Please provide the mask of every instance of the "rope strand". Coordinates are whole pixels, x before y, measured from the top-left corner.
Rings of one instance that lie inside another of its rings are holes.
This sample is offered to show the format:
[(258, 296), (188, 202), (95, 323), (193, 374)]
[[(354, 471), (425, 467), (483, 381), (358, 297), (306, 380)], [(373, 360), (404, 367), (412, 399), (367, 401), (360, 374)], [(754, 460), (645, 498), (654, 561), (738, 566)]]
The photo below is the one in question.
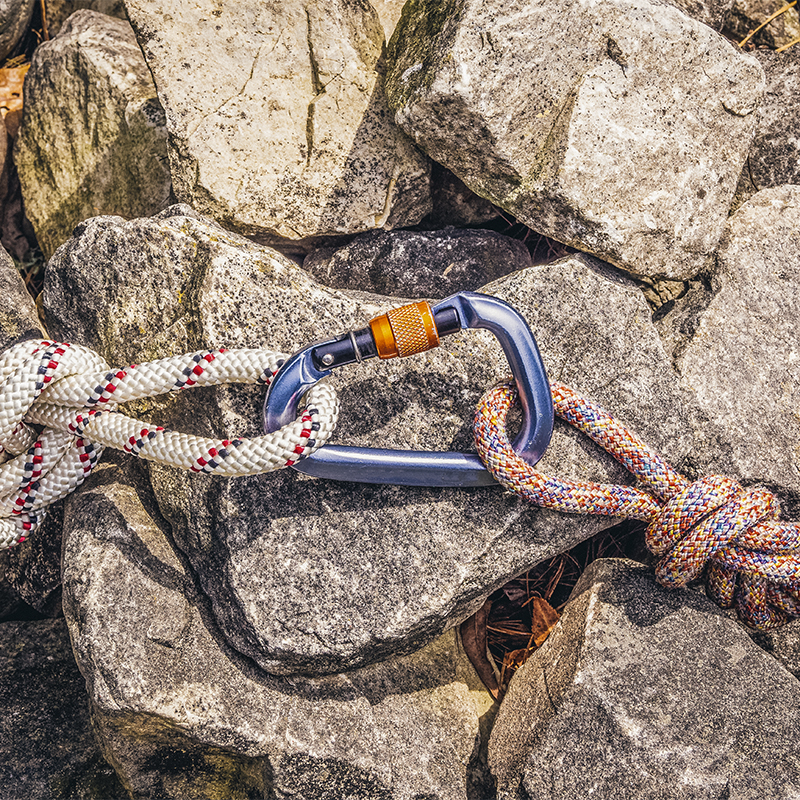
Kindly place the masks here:
[(484, 395), (476, 412), (474, 432), (477, 449), (487, 468), (503, 486), (544, 508), (573, 513), (626, 517), (647, 521), (646, 545), (660, 559), (655, 577), (667, 588), (682, 586), (706, 572), (708, 595), (723, 608), (735, 606), (741, 618), (754, 628), (769, 629), (800, 615), (800, 525), (779, 521), (780, 507), (776, 497), (763, 489), (744, 489), (735, 481), (725, 476), (705, 476), (692, 483), (678, 473), (660, 456), (603, 409), (559, 383), (550, 384), (557, 415), (587, 435), (622, 464), (641, 482), (643, 488), (562, 480), (539, 472), (515, 454), (505, 431), (507, 413), (517, 399), (513, 381), (503, 381)]

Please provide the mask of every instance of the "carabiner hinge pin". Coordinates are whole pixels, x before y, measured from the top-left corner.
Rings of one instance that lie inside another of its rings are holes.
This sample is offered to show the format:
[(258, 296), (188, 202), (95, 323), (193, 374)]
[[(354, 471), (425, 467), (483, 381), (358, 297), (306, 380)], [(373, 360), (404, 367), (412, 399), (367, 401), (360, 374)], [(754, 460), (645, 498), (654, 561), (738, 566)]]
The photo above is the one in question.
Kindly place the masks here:
[(317, 368), (327, 370), (376, 357), (383, 359), (409, 356), (437, 347), (441, 337), (454, 333), (461, 329), (461, 323), (456, 312), (452, 308), (434, 312), (426, 301), (421, 301), (394, 309), (371, 320), (368, 327), (347, 333), (317, 345), (312, 350), (312, 356)]

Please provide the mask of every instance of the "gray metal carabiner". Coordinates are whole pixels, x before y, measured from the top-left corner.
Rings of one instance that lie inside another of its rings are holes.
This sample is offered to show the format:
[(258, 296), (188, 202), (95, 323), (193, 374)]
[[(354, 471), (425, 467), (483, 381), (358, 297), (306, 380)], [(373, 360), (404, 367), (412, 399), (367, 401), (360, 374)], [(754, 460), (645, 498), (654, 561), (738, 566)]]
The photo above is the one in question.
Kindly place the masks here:
[[(553, 402), (545, 369), (535, 340), (526, 322), (514, 308), (497, 298), (473, 292), (462, 292), (433, 305), (434, 335), (447, 335), (463, 328), (486, 328), (497, 338), (507, 358), (517, 386), (524, 417), (522, 428), (513, 445), (516, 453), (533, 465), (543, 456), (551, 438), (553, 426)], [(310, 456), (293, 465), (294, 469), (312, 476), (337, 480), (382, 484), (463, 487), (493, 485), (495, 481), (477, 455), (457, 452), (412, 451), (326, 445)], [(272, 432), (294, 420), (301, 397), (308, 389), (338, 366), (378, 355), (371, 329), (364, 329), (310, 345), (289, 358), (274, 378), (264, 405), (264, 424), (266, 432)]]

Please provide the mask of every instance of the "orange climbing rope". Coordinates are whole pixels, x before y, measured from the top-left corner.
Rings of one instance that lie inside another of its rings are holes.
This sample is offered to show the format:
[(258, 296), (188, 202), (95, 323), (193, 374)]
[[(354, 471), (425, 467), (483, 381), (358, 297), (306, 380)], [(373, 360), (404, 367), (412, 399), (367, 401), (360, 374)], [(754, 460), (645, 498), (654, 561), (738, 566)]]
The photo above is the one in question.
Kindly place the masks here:
[(757, 629), (775, 628), (800, 614), (800, 525), (779, 521), (779, 502), (768, 490), (743, 488), (734, 480), (721, 476), (706, 476), (692, 483), (678, 473), (660, 456), (605, 411), (562, 384), (550, 383), (556, 415), (588, 435), (638, 478), (643, 488), (570, 481), (540, 473), (516, 455), (506, 434), (506, 415), (516, 400), (515, 386), (511, 380), (497, 385), (484, 395), (477, 409), (474, 428), (477, 449), (486, 466), (503, 486), (540, 506), (562, 512), (632, 518), (649, 521), (645, 541), (652, 552), (661, 557), (655, 576), (664, 587), (679, 587), (706, 572), (707, 594), (721, 607), (735, 607), (743, 620)]

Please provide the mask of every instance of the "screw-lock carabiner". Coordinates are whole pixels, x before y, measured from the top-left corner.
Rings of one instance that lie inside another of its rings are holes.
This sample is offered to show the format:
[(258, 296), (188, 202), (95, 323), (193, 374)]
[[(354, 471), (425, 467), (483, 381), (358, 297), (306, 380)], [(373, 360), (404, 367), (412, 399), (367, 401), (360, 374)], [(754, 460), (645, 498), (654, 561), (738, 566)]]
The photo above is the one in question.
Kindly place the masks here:
[[(508, 304), (494, 297), (463, 291), (430, 307), (425, 301), (393, 310), (371, 321), (369, 327), (310, 345), (287, 360), (273, 380), (264, 407), (265, 432), (273, 432), (294, 419), (300, 399), (307, 390), (337, 367), (377, 356), (383, 358), (412, 355), (436, 347), (440, 337), (452, 334), (463, 328), (482, 328), (491, 331), (501, 344), (515, 379), (524, 416), (522, 428), (514, 443), (515, 452), (533, 465), (543, 456), (552, 435), (554, 411), (548, 380), (535, 339), (523, 317)], [(496, 483), (477, 455), (455, 452), (410, 451), (327, 445), (292, 467), (311, 476), (338, 480), (397, 485), (462, 487), (491, 485)]]

